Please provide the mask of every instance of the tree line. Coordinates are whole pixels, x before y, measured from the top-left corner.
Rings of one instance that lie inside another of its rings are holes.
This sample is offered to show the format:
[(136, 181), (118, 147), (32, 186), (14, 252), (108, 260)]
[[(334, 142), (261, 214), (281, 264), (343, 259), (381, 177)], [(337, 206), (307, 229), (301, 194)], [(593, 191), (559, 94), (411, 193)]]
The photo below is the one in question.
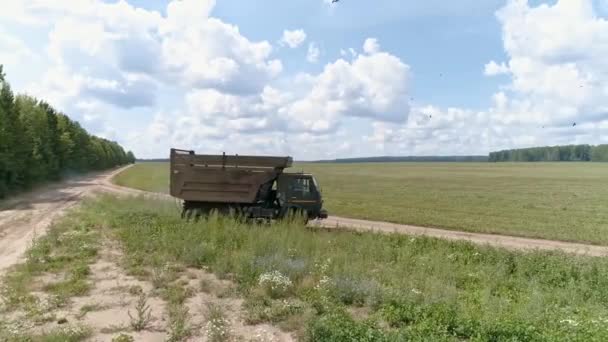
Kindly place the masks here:
[(550, 146), (529, 148), (504, 150), (490, 153), (488, 158), (490, 162), (503, 162), (507, 161), (524, 162), (553, 161), (581, 161), (604, 162), (608, 162), (608, 145), (598, 145), (594, 146), (584, 144), (582, 145)]
[(27, 95), (15, 95), (5, 77), (2, 66), (0, 64), (0, 198), (27, 188), (44, 181), (57, 180), (68, 174), (103, 169), (134, 162), (135, 158), (132, 152), (126, 152), (118, 143), (89, 134), (75, 121), (71, 120), (64, 114), (56, 110), (49, 104)]

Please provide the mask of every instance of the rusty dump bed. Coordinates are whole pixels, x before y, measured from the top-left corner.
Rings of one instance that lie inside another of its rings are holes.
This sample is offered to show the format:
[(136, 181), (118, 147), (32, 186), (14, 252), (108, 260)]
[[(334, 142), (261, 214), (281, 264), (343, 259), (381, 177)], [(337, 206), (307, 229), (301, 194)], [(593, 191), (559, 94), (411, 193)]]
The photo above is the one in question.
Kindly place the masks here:
[(191, 151), (187, 150), (171, 149), (170, 164), (170, 190), (172, 196), (188, 201), (215, 203), (256, 203), (258, 192), (262, 185), (272, 182), (285, 169), (292, 165), (292, 157), (243, 156), (235, 155), (198, 155)]

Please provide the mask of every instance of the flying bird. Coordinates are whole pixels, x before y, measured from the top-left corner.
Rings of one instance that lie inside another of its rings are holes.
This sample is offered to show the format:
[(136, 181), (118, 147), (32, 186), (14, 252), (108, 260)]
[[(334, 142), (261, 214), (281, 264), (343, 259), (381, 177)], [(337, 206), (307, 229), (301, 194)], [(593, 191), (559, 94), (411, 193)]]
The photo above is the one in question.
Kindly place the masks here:
[(341, 0), (332, 0), (331, 4), (332, 2), (332, 4), (335, 3), (339, 2)]
[(575, 121), (572, 125), (573, 127), (576, 126), (576, 122)]

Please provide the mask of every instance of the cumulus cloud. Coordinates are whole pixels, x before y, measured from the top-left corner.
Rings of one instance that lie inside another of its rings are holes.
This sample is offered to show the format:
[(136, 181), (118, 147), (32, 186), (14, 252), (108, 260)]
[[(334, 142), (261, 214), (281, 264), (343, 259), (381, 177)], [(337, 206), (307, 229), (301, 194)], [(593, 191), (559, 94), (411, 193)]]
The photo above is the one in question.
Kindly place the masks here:
[(366, 54), (374, 54), (380, 51), (380, 47), (376, 38), (367, 38), (364, 43), (363, 49)]
[[(288, 137), (289, 142), (316, 144), (308, 151), (327, 155), (321, 145), (344, 131), (340, 127), (349, 120), (363, 119), (397, 123), (406, 121), (410, 109), (406, 100), (409, 84), (409, 67), (397, 57), (385, 52), (377, 51), (376, 53), (360, 55), (351, 62), (340, 59), (326, 65), (322, 72), (316, 75), (304, 74), (297, 75), (289, 84), (289, 88), (278, 88), (267, 86), (258, 94), (230, 94), (217, 89), (194, 89), (186, 95), (186, 111), (174, 116), (175, 125), (164, 125), (163, 132), (169, 132), (165, 143), (196, 146), (202, 141), (216, 140), (210, 132), (221, 132), (220, 139), (243, 139), (249, 141), (260, 135), (271, 136), (281, 139)], [(344, 152), (356, 144), (356, 139), (352, 143), (342, 144), (340, 151)], [(160, 121), (156, 119), (152, 126), (157, 127)], [(151, 128), (150, 132), (157, 131)]]
[(313, 63), (317, 63), (320, 56), (320, 50), (316, 43), (314, 42), (309, 43), (309, 44), (306, 58), (308, 62)]
[[(560, 0), (550, 5), (530, 6), (526, 0), (510, 0), (496, 13), (501, 28), (506, 60), (493, 60), (481, 66), (487, 76), (503, 75), (505, 82), (492, 97), (492, 104), (486, 109), (440, 108), (431, 104), (409, 108), (410, 69), (405, 60), (383, 50), (377, 39), (368, 37), (357, 50), (345, 47), (337, 60), (330, 61), (317, 73), (283, 74), (283, 63), (275, 57), (272, 45), (266, 40), (256, 41), (245, 37), (236, 26), (213, 17), (214, 0), (186, 0), (169, 2), (164, 13), (137, 8), (124, 1), (109, 3), (96, 0), (79, 0), (70, 3), (44, 0), (10, 1), (0, 13), (3, 21), (16, 21), (48, 31), (48, 43), (45, 49), (51, 64), (42, 80), (27, 88), (32, 93), (50, 101), (61, 109), (71, 106), (84, 113), (83, 121), (111, 137), (111, 130), (122, 122), (104, 123), (107, 111), (130, 113), (140, 107), (156, 115), (130, 132), (124, 142), (142, 156), (157, 156), (172, 146), (198, 149), (208, 152), (295, 154), (309, 158), (328, 158), (352, 154), (486, 154), (489, 150), (543, 144), (608, 142), (608, 34), (608, 23), (596, 13), (591, 0)], [(0, 58), (28, 55), (27, 44), (0, 31)], [(281, 44), (294, 48), (304, 45), (309, 38), (303, 30), (284, 31)], [(310, 40), (305, 58), (312, 63), (318, 62), (321, 52), (317, 43)], [(167, 104), (164, 95), (174, 100)]]
[(485, 71), (487, 75), (495, 75), (509, 72), (512, 76), (508, 87), (510, 93), (505, 101), (505, 113), (500, 116), (504, 122), (520, 122), (550, 124), (562, 124), (576, 120), (586, 120), (604, 111), (608, 105), (606, 84), (608, 84), (608, 61), (605, 57), (608, 52), (608, 21), (598, 16), (590, 0), (581, 1), (561, 0), (552, 5), (543, 4), (533, 8), (524, 0), (510, 0), (507, 5), (497, 12), (497, 17), (502, 25), (504, 47), (509, 59), (507, 63), (497, 63), (492, 61), (486, 65)]
[[(270, 58), (272, 47), (267, 41), (253, 42), (241, 35), (238, 27), (209, 16), (216, 1), (181, 0), (169, 2), (165, 17), (157, 12), (137, 8), (124, 1), (109, 3), (92, 0), (80, 0), (73, 3), (54, 2), (42, 0), (31, 1), (17, 0), (9, 5), (8, 13), (20, 13), (19, 20), (24, 23), (30, 23), (34, 18), (37, 25), (48, 27), (48, 39), (47, 53), (54, 64), (48, 71), (57, 75), (59, 70), (79, 88), (60, 97), (92, 97), (122, 107), (153, 106), (159, 85), (220, 89), (224, 92), (238, 94), (257, 93), (271, 80), (282, 72), (282, 64), (279, 60)], [(53, 86), (60, 82), (43, 82), (42, 85)], [(41, 89), (41, 92), (52, 93), (58, 89)]]
[(376, 122), (364, 139), (380, 153), (393, 154), (448, 154), (485, 154), (489, 151), (502, 149), (543, 145), (587, 143), (606, 143), (608, 130), (608, 64), (604, 56), (608, 47), (608, 22), (597, 15), (591, 1), (579, 1), (561, 0), (552, 5), (544, 4), (534, 7), (523, 0), (511, 0), (497, 12), (497, 17), (502, 26), (504, 46), (508, 59), (502, 62), (490, 61), (485, 65), (484, 72), (486, 76), (509, 75), (508, 83), (493, 95), (491, 108), (475, 111), (462, 108), (440, 108), (430, 105), (412, 108), (406, 123)]
[(341, 59), (326, 65), (322, 73), (314, 77), (313, 86), (305, 96), (295, 101), (286, 108), (286, 112), (290, 119), (291, 124), (303, 129), (315, 132), (326, 132), (334, 129), (338, 124), (340, 118), (345, 116), (370, 118), (382, 121), (406, 121), (409, 110), (408, 96), (409, 67), (398, 58), (385, 52), (378, 52), (370, 55), (360, 55), (351, 62)]
[(509, 68), (506, 66), (504, 62), (503, 62), (499, 64), (494, 61), (490, 61), (490, 62), (486, 64), (484, 70), (484, 74), (488, 76), (493, 76), (503, 74), (505, 74), (509, 72)]
[(282, 45), (286, 45), (290, 47), (291, 48), (296, 48), (300, 46), (306, 39), (307, 36), (303, 29), (298, 29), (296, 30), (285, 30), (283, 31), (283, 35), (280, 41)]

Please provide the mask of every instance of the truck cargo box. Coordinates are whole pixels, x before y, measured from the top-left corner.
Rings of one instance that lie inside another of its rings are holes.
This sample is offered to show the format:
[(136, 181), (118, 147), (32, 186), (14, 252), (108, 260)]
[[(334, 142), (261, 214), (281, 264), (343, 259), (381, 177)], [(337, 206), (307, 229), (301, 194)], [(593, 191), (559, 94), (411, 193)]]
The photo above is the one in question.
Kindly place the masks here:
[(291, 157), (251, 156), (227, 155), (197, 155), (194, 151), (171, 149), (170, 164), (170, 191), (172, 196), (188, 201), (215, 203), (239, 203), (243, 204), (254, 203), (258, 200), (258, 195), (264, 186), (271, 186), (272, 182), (287, 168), (291, 166), (293, 161)]

